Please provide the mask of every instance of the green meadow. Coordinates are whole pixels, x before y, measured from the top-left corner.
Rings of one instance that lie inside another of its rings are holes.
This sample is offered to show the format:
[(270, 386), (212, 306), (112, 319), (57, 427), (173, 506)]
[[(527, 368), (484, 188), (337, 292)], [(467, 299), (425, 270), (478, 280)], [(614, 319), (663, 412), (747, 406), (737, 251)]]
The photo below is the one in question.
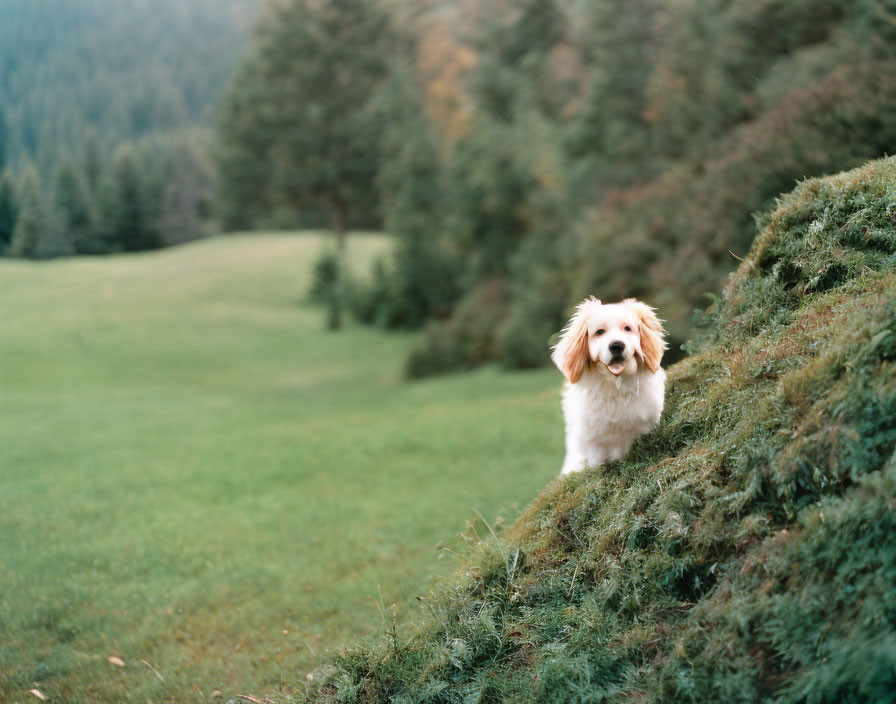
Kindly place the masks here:
[[(272, 233), (218, 238), (150, 254), (40, 262), (0, 261), (0, 690), (0, 702), (36, 702), (32, 687), (55, 702), (176, 702), (225, 700), (237, 694), (289, 691), (334, 648), (397, 621), (400, 630), (419, 615), (416, 597), (458, 566), (452, 550), (438, 548), (443, 540), (462, 552), (459, 534), (478, 516), (509, 521), (556, 472), (563, 455), (558, 374), (550, 370), (511, 374), (492, 368), (415, 384), (403, 380), (403, 363), (414, 337), (351, 325), (333, 334), (323, 331), (323, 312), (305, 302), (312, 263), (323, 245), (321, 235)], [(385, 236), (360, 234), (349, 239), (349, 265), (360, 273), (390, 245)]]

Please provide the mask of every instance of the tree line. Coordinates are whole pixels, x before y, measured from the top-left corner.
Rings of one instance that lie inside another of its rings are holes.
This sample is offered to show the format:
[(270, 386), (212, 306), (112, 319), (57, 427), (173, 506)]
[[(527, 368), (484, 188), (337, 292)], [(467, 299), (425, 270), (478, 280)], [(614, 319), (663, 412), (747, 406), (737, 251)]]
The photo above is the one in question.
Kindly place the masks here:
[(45, 179), (31, 162), (14, 172), (0, 161), (0, 255), (40, 259), (81, 254), (103, 254), (149, 250), (198, 238), (206, 234), (210, 212), (212, 172), (203, 136), (185, 132), (121, 144), (110, 153), (91, 132), (78, 150), (60, 159)]
[[(302, 221), (346, 196), (343, 221), (362, 220), (377, 206), (384, 227), (398, 237), (394, 256), (377, 264), (368, 283), (340, 283), (341, 299), (360, 319), (390, 327), (426, 328), (407, 366), (416, 376), (497, 360), (517, 368), (545, 363), (548, 340), (562, 324), (572, 303), (589, 293), (609, 300), (638, 295), (660, 308), (678, 348), (691, 333), (691, 315), (708, 291), (718, 291), (755, 234), (753, 215), (798, 179), (850, 167), (896, 148), (896, 4), (891, 0), (590, 0), (587, 4), (549, 0), (463, 5), (450, 29), (433, 42), (434, 28), (445, 15), (445, 5), (411, 14), (400, 2), (385, 9), (358, 0), (289, 0), (272, 8), (225, 100), (218, 131), (220, 182), (230, 226), (262, 226), (275, 216)], [(327, 69), (317, 76), (308, 65), (324, 51)]]
[[(326, 300), (367, 323), (425, 331), (407, 367), (414, 376), (498, 361), (514, 368), (545, 363), (548, 339), (562, 324), (571, 305), (587, 293), (610, 299), (637, 295), (660, 307), (677, 349), (691, 334), (692, 309), (700, 307), (706, 292), (719, 290), (756, 232), (753, 216), (797, 179), (843, 169), (894, 150), (896, 137), (896, 5), (893, 0), (556, 0), (421, 2), (346, 0), (282, 0), (265, 4), (246, 57), (236, 65), (218, 112), (216, 99), (237, 55), (254, 0), (158, 2), (152, 12), (103, 0), (86, 0), (59, 10), (52, 0), (0, 6), (0, 77), (5, 88), (0, 125), (0, 251), (34, 257), (149, 249), (201, 235), (210, 216), (227, 229), (324, 226), (340, 234), (351, 227), (382, 228), (396, 235), (395, 253), (377, 263), (365, 281), (346, 281), (337, 250), (319, 268)], [(110, 88), (105, 63), (110, 51), (123, 69)], [(102, 32), (66, 32), (68, 25)]]

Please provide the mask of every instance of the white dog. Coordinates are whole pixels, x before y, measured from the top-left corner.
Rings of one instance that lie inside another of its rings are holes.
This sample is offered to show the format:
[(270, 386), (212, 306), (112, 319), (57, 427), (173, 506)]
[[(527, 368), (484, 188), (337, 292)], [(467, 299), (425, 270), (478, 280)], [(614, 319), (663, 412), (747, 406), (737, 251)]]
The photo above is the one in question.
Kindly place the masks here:
[(566, 378), (562, 404), (566, 426), (566, 454), (562, 469), (563, 475), (624, 457), (637, 437), (648, 432), (658, 423), (664, 404), (665, 373), (660, 366), (663, 353), (667, 348), (661, 323), (651, 307), (635, 299), (605, 305), (595, 298), (589, 298), (579, 305), (552, 353), (552, 359)]

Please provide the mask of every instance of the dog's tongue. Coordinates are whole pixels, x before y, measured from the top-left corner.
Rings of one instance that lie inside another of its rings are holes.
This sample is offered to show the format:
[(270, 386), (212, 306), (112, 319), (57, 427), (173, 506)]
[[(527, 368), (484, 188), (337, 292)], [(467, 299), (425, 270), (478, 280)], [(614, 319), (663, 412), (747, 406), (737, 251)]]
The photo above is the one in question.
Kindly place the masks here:
[(624, 362), (619, 362), (613, 363), (607, 365), (608, 370), (614, 375), (617, 376), (621, 375), (624, 372), (625, 366)]

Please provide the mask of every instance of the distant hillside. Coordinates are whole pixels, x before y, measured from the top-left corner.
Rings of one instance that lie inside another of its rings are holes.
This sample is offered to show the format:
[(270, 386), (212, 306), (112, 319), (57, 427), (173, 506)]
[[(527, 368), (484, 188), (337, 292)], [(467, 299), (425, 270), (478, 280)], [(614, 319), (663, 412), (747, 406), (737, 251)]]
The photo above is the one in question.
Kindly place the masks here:
[(703, 340), (693, 344), (692, 356), (670, 369), (666, 411), (658, 429), (641, 440), (625, 460), (550, 484), (498, 543), (481, 525), (479, 550), (457, 578), (424, 600), (429, 614), (414, 635), (387, 633), (371, 643), (346, 650), (321, 677), (317, 702), (831, 702), (890, 702), (896, 687), (896, 284), (896, 159), (887, 159), (835, 177), (806, 181), (761, 219), (762, 230), (719, 301), (707, 314)]
[(139, 0), (121, 3), (117, 0), (0, 0), (0, 116), (6, 120), (9, 159), (16, 161), (27, 155), (49, 166), (62, 146), (72, 150), (72, 142), (81, 140), (88, 126), (94, 127), (104, 141), (113, 143), (208, 120), (245, 44), (261, 0)]

